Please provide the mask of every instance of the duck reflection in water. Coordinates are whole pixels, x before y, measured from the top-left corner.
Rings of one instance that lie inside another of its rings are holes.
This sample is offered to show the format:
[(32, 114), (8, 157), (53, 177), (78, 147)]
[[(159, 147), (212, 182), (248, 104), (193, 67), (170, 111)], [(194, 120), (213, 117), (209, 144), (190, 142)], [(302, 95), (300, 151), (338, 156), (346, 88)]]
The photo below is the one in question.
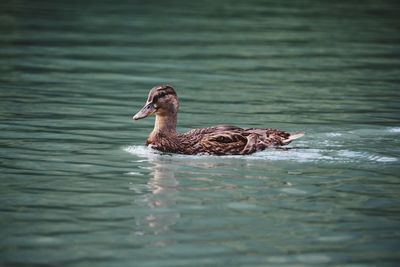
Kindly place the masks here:
[[(135, 205), (139, 206), (138, 208), (140, 216), (136, 217), (136, 235), (145, 237), (154, 236), (158, 236), (155, 241), (153, 238), (149, 243), (150, 246), (160, 247), (176, 242), (168, 238), (175, 235), (174, 226), (181, 220), (182, 203), (176, 204), (181, 199), (185, 199), (185, 194), (191, 191), (203, 191), (212, 190), (212, 188), (203, 185), (213, 181), (212, 174), (207, 170), (223, 166), (230, 169), (233, 163), (229, 158), (222, 161), (217, 161), (213, 158), (199, 161), (182, 157), (163, 155), (156, 153), (149, 149), (145, 149), (151, 153), (146, 153), (146, 160), (140, 160), (143, 169), (150, 169), (150, 178), (147, 182), (144, 190), (137, 187), (131, 189), (141, 194), (135, 200)], [(188, 175), (194, 177), (188, 180), (184, 179), (182, 181), (187, 180), (190, 186), (182, 185), (179, 182), (179, 177), (187, 177)], [(231, 185), (226, 184), (222, 186), (229, 190), (233, 189)], [(198, 204), (190, 202), (191, 206), (201, 205), (200, 199)], [(203, 177), (205, 171), (207, 178)], [(189, 165), (191, 170), (186, 169)], [(143, 191), (148, 191), (144, 195)]]
[[(142, 207), (143, 215), (138, 217), (136, 220), (136, 224), (138, 228), (136, 232), (137, 235), (160, 235), (170, 231), (170, 226), (174, 225), (179, 220), (180, 215), (175, 208), (179, 184), (175, 177), (176, 167), (169, 165), (164, 161), (156, 157), (149, 160), (149, 161), (152, 166), (147, 168), (151, 170), (150, 174), (151, 178), (147, 182), (146, 187), (148, 193), (139, 197), (135, 202)], [(167, 244), (168, 240), (158, 240), (157, 242), (151, 245), (158, 246), (162, 246)]]

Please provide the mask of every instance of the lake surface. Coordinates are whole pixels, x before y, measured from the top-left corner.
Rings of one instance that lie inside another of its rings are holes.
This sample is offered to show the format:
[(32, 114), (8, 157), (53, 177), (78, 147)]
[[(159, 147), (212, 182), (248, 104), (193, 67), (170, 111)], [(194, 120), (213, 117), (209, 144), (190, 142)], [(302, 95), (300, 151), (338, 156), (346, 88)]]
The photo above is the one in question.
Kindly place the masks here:
[[(0, 2), (0, 204), (0, 266), (362, 266), (398, 266), (400, 261), (400, 63), (399, 4), (395, 1), (241, 1), (61, 1), (41, 1), (8, 0)], [(231, 124), (246, 127), (273, 127), (292, 132), (305, 130), (306, 136), (290, 145), (288, 150), (268, 150), (251, 155), (230, 157), (165, 155), (146, 148), (143, 144), (154, 123), (154, 118), (133, 122), (132, 117), (144, 103), (150, 88), (162, 82), (176, 87), (181, 103), (178, 125), (180, 131), (220, 124)]]

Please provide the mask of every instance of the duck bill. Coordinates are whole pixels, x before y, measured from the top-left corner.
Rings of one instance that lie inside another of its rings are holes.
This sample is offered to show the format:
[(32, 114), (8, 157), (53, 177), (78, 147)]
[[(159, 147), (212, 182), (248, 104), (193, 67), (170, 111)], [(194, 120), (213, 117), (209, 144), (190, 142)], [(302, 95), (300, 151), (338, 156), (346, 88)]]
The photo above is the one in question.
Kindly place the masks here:
[(156, 108), (155, 108), (153, 103), (148, 103), (138, 112), (133, 116), (133, 119), (136, 120), (142, 119), (147, 117), (148, 116), (152, 114), (156, 111)]

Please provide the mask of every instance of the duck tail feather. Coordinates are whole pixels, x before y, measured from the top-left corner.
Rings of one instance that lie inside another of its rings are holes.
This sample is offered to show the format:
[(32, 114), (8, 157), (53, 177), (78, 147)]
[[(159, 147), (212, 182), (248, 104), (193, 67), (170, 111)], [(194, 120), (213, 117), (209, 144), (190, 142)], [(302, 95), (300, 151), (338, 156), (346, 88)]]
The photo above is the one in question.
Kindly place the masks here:
[(286, 139), (282, 141), (285, 144), (287, 144), (296, 139), (300, 138), (306, 134), (303, 132), (297, 132), (295, 133), (291, 133), (289, 137)]

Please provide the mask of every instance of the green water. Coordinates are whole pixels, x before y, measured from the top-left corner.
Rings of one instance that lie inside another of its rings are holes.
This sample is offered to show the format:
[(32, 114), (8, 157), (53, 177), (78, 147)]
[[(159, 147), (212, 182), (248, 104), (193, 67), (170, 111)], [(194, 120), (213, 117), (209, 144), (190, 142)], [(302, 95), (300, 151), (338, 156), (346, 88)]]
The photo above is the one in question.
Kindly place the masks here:
[[(0, 2), (0, 266), (362, 266), (398, 266), (400, 261), (400, 92), (399, 3), (393, 1), (160, 1), (43, 1), (6, 0)], [(149, 89), (159, 83), (171, 83), (177, 90), (181, 103), (178, 125), (180, 131), (220, 124), (231, 124), (246, 127), (274, 127), (289, 131), (305, 131), (307, 136), (290, 145), (291, 149), (263, 151), (250, 156), (226, 157), (163, 155), (146, 148), (143, 144), (154, 123), (153, 117), (133, 123), (132, 116), (144, 103)]]

